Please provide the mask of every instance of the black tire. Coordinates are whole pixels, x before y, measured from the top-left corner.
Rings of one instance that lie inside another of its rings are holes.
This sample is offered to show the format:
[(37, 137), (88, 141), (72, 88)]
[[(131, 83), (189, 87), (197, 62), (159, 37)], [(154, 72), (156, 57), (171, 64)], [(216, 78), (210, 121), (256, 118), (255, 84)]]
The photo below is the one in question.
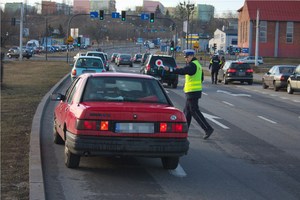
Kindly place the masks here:
[(224, 83), (226, 86), (229, 82), (228, 79), (227, 81), (225, 77), (224, 79)]
[(55, 144), (64, 144), (65, 143), (61, 136), (59, 134), (56, 129), (56, 121), (54, 118), (53, 127), (54, 141)]
[(287, 93), (289, 94), (293, 94), (294, 91), (293, 90), (289, 82), (287, 85)]
[(253, 83), (252, 79), (251, 81), (248, 81), (248, 85), (252, 85)]
[(178, 165), (179, 161), (179, 157), (163, 157), (161, 158), (162, 164), (164, 169), (169, 169), (167, 170), (172, 169), (170, 170), (175, 169), (176, 169)]
[(172, 83), (172, 88), (176, 89), (178, 84), (179, 83), (176, 82)]
[(80, 156), (78, 155), (76, 155), (70, 152), (66, 145), (65, 146), (65, 165), (69, 168), (77, 168), (79, 166), (80, 160)]
[(275, 92), (276, 91), (280, 90), (278, 89), (280, 88), (276, 86), (276, 82), (274, 80), (273, 84)]
[(132, 63), (130, 66), (131, 67), (133, 67)]

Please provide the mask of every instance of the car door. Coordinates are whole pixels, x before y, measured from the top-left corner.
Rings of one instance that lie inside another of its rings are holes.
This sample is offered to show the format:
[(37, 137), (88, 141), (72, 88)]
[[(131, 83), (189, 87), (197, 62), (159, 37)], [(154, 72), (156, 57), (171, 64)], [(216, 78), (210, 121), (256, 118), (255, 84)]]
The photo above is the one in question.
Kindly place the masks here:
[(300, 65), (295, 69), (295, 73), (291, 76), (291, 82), (292, 88), (300, 89)]
[(275, 72), (277, 67), (275, 66), (273, 66), (267, 73), (265, 77), (265, 81), (266, 85), (271, 86), (273, 85), (273, 80)]

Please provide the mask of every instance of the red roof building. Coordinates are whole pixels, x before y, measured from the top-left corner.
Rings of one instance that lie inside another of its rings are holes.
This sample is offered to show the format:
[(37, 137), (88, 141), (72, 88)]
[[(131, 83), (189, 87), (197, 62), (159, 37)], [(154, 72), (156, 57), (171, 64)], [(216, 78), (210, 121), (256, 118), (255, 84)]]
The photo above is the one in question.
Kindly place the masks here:
[(238, 10), (239, 14), (238, 27), (238, 46), (242, 48), (249, 48), (248, 55), (255, 55), (256, 39), (256, 25), (257, 13), (259, 10), (259, 36), (258, 51), (259, 56), (268, 57), (277, 57), (300, 58), (300, 0), (246, 0), (243, 7)]

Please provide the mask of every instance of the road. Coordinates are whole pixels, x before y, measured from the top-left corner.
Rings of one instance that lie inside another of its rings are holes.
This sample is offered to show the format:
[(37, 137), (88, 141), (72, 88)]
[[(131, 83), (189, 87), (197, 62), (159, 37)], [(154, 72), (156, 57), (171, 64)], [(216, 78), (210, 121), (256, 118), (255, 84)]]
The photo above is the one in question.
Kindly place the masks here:
[[(179, 167), (174, 170), (163, 170), (160, 159), (152, 158), (128, 157), (82, 157), (79, 169), (67, 169), (64, 164), (64, 146), (54, 144), (52, 132), (54, 101), (46, 105), (42, 123), (41, 142), (42, 161), (46, 195), (46, 199), (74, 200), (115, 199), (130, 199), (159, 200), (166, 199), (179, 200), (183, 199), (198, 200), (206, 199), (223, 200), (245, 199), (253, 200), (300, 199), (300, 102), (300, 92), (290, 96), (284, 91), (263, 90), (261, 86), (256, 84), (250, 85), (233, 84), (225, 85), (211, 85), (208, 76), (203, 86), (203, 95), (199, 103), (201, 110), (215, 129), (214, 133), (209, 140), (201, 139), (204, 133), (194, 120), (192, 123), (189, 132), (190, 149), (188, 155), (181, 157)], [(183, 77), (180, 78), (179, 88), (175, 89), (164, 86), (176, 107), (183, 109), (185, 99), (182, 89)], [(139, 73), (139, 64), (131, 68), (127, 66), (116, 67), (112, 64), (114, 71)], [(68, 80), (59, 91), (65, 91), (70, 82)]]

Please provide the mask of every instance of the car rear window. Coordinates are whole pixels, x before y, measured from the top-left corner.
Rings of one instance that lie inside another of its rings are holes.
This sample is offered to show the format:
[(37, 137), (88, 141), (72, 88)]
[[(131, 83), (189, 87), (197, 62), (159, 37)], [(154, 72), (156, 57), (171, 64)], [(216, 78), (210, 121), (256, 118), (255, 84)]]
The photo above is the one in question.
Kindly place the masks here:
[(98, 59), (90, 58), (78, 58), (76, 62), (76, 68), (98, 68), (102, 69), (104, 68), (102, 60)]
[[(159, 67), (159, 64), (161, 67), (161, 65), (170, 67), (175, 68), (177, 67), (176, 63), (174, 58), (170, 57), (158, 56), (152, 56), (150, 59), (150, 63), (149, 63), (151, 67)], [(158, 62), (159, 60), (163, 63)]]
[(130, 59), (132, 57), (129, 55), (121, 55), (120, 58), (125, 59)]
[(283, 74), (286, 73), (293, 73), (295, 69), (295, 67), (279, 67), (279, 72)]
[(159, 84), (159, 82), (153, 79), (132, 78), (122, 77), (90, 77), (86, 84), (86, 85), (82, 100), (83, 102), (88, 101), (115, 101), (130, 102), (149, 103), (153, 103), (168, 104), (168, 100)]
[(89, 56), (93, 56), (100, 57), (104, 62), (106, 60), (104, 56), (104, 54), (100, 53), (88, 53), (85, 55)]

